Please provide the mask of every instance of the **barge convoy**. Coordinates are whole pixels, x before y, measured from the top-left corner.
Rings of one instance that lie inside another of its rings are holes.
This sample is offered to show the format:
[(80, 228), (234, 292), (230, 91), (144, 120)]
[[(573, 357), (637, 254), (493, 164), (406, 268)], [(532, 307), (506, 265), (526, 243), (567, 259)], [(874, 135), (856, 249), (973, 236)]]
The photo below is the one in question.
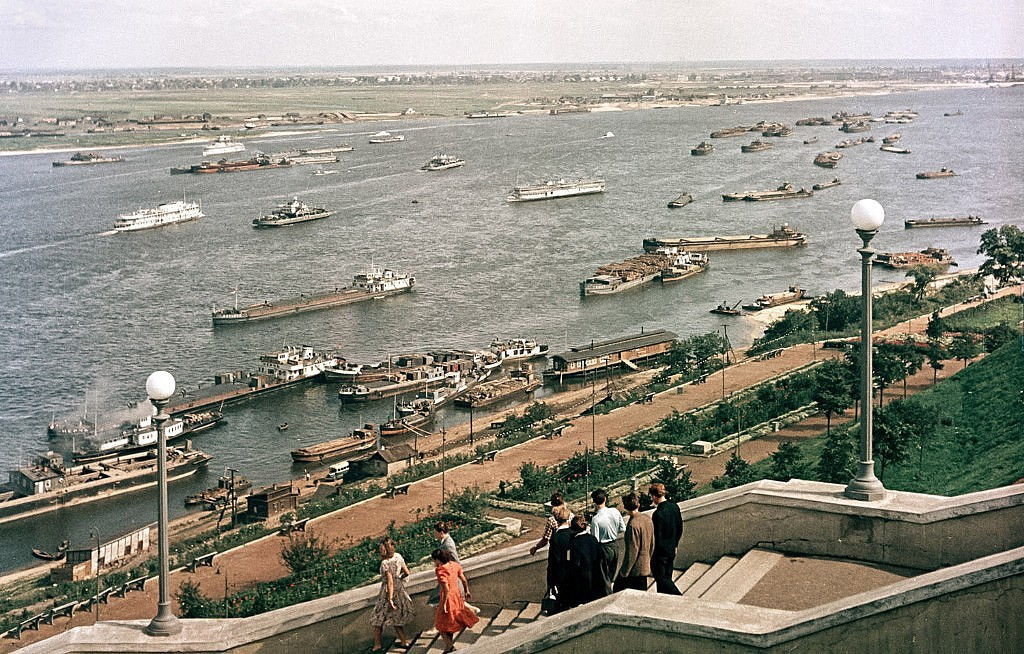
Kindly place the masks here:
[(659, 248), (672, 247), (688, 251), (703, 251), (776, 247), (789, 247), (806, 245), (807, 235), (796, 231), (787, 224), (783, 224), (767, 234), (740, 235), (732, 236), (690, 237), (651, 237), (643, 239), (643, 247), (646, 252), (654, 254)]
[(370, 270), (354, 275), (352, 286), (313, 294), (302, 294), (298, 297), (271, 302), (267, 301), (239, 308), (237, 304), (237, 289), (235, 293), (236, 303), (233, 308), (215, 309), (212, 314), (213, 325), (236, 324), (331, 308), (357, 302), (375, 299), (381, 299), (387, 296), (411, 291), (415, 284), (415, 277), (407, 273), (400, 273), (371, 264)]
[(916, 228), (937, 227), (953, 227), (983, 225), (988, 223), (977, 216), (970, 215), (966, 216), (940, 217), (934, 217), (919, 219), (908, 219), (903, 222), (906, 229)]
[(266, 155), (258, 155), (249, 159), (230, 161), (226, 159), (222, 159), (216, 162), (208, 162), (182, 167), (174, 167), (170, 168), (170, 174), (199, 174), (226, 173), (292, 167), (294, 162), (286, 158), (272, 158)]
[(646, 284), (656, 279), (660, 279), (664, 282), (677, 281), (707, 269), (709, 259), (704, 254), (687, 252), (672, 248), (660, 248), (653, 253), (649, 253), (630, 258), (618, 263), (609, 264), (599, 267), (594, 275), (580, 283), (580, 296), (606, 295), (620, 292)]
[(575, 181), (567, 181), (563, 179), (558, 179), (534, 185), (516, 186), (506, 198), (507, 202), (521, 202), (542, 200), (599, 193), (603, 193), (607, 187), (604, 179), (582, 179)]

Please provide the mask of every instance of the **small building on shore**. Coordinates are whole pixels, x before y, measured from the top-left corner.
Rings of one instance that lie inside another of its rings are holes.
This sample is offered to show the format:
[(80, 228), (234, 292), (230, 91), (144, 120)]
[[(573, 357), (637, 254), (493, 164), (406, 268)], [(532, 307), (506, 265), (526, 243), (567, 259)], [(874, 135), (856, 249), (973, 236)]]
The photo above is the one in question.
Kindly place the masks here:
[(133, 557), (149, 551), (151, 543), (151, 533), (155, 533), (155, 525), (148, 525), (101, 544), (92, 543), (87, 546), (70, 549), (66, 552), (64, 564), (51, 570), (51, 583), (73, 582), (93, 578), (110, 568), (120, 566)]
[(389, 476), (405, 469), (412, 465), (415, 461), (416, 453), (412, 447), (406, 444), (397, 444), (381, 448), (365, 459), (358, 462), (364, 474), (371, 476)]
[(246, 515), (249, 519), (264, 520), (272, 518), (287, 512), (295, 511), (298, 504), (298, 493), (294, 492), (290, 483), (285, 483), (263, 488), (253, 492), (247, 497), (247, 511)]
[(675, 333), (665, 330), (643, 331), (639, 334), (572, 347), (569, 351), (551, 356), (551, 365), (543, 374), (550, 378), (556, 378), (560, 381), (566, 377), (579, 376), (609, 368), (623, 366), (636, 370), (635, 364), (663, 354), (670, 350), (677, 337)]

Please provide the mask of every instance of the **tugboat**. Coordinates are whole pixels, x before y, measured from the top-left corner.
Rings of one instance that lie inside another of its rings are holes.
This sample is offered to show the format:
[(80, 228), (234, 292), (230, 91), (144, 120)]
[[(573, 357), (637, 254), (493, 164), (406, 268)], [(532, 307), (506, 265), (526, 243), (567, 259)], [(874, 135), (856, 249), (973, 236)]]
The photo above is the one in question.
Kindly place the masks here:
[(673, 200), (666, 205), (670, 208), (680, 208), (685, 206), (693, 201), (692, 196), (688, 193), (683, 193)]
[(232, 495), (237, 498), (240, 493), (250, 488), (253, 484), (247, 478), (239, 474), (231, 474), (231, 470), (225, 470), (224, 474), (219, 477), (218, 486), (206, 489), (197, 494), (187, 496), (184, 501), (185, 506), (204, 505), (210, 510), (226, 504)]
[(930, 171), (920, 172), (916, 174), (916, 179), (930, 179), (947, 177), (958, 176), (951, 168), (942, 167), (939, 171)]
[(325, 218), (334, 214), (336, 212), (322, 208), (309, 206), (295, 197), (292, 201), (279, 205), (268, 215), (262, 215), (252, 221), (253, 228), (264, 228), (285, 226)]
[(704, 156), (709, 154), (714, 151), (714, 145), (707, 141), (703, 141), (695, 147), (690, 150), (692, 156)]

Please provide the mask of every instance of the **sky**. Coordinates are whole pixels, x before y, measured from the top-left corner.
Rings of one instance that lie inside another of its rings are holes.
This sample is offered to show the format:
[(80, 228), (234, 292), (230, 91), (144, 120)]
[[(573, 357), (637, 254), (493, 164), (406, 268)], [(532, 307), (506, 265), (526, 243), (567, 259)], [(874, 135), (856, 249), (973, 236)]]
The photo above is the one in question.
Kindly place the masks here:
[(472, 0), (51, 0), (0, 0), (0, 68), (11, 70), (105, 68), (446, 65), (615, 62), (818, 59), (922, 59), (963, 58), (1003, 59), (1024, 57), (1024, 0), (895, 0), (859, 2), (844, 0)]

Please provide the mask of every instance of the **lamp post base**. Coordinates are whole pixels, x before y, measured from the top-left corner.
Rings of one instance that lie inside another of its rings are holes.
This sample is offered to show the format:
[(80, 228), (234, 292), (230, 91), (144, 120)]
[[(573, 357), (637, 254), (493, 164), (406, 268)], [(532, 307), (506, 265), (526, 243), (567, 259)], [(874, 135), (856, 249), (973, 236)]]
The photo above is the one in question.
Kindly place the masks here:
[(144, 629), (144, 633), (149, 636), (160, 637), (174, 636), (182, 632), (182, 625), (176, 616), (170, 612), (169, 606), (161, 605), (158, 608), (158, 613)]
[(886, 490), (880, 481), (876, 478), (867, 479), (855, 478), (848, 485), (844, 491), (845, 496), (851, 499), (862, 501), (876, 501), (884, 499), (886, 495)]

